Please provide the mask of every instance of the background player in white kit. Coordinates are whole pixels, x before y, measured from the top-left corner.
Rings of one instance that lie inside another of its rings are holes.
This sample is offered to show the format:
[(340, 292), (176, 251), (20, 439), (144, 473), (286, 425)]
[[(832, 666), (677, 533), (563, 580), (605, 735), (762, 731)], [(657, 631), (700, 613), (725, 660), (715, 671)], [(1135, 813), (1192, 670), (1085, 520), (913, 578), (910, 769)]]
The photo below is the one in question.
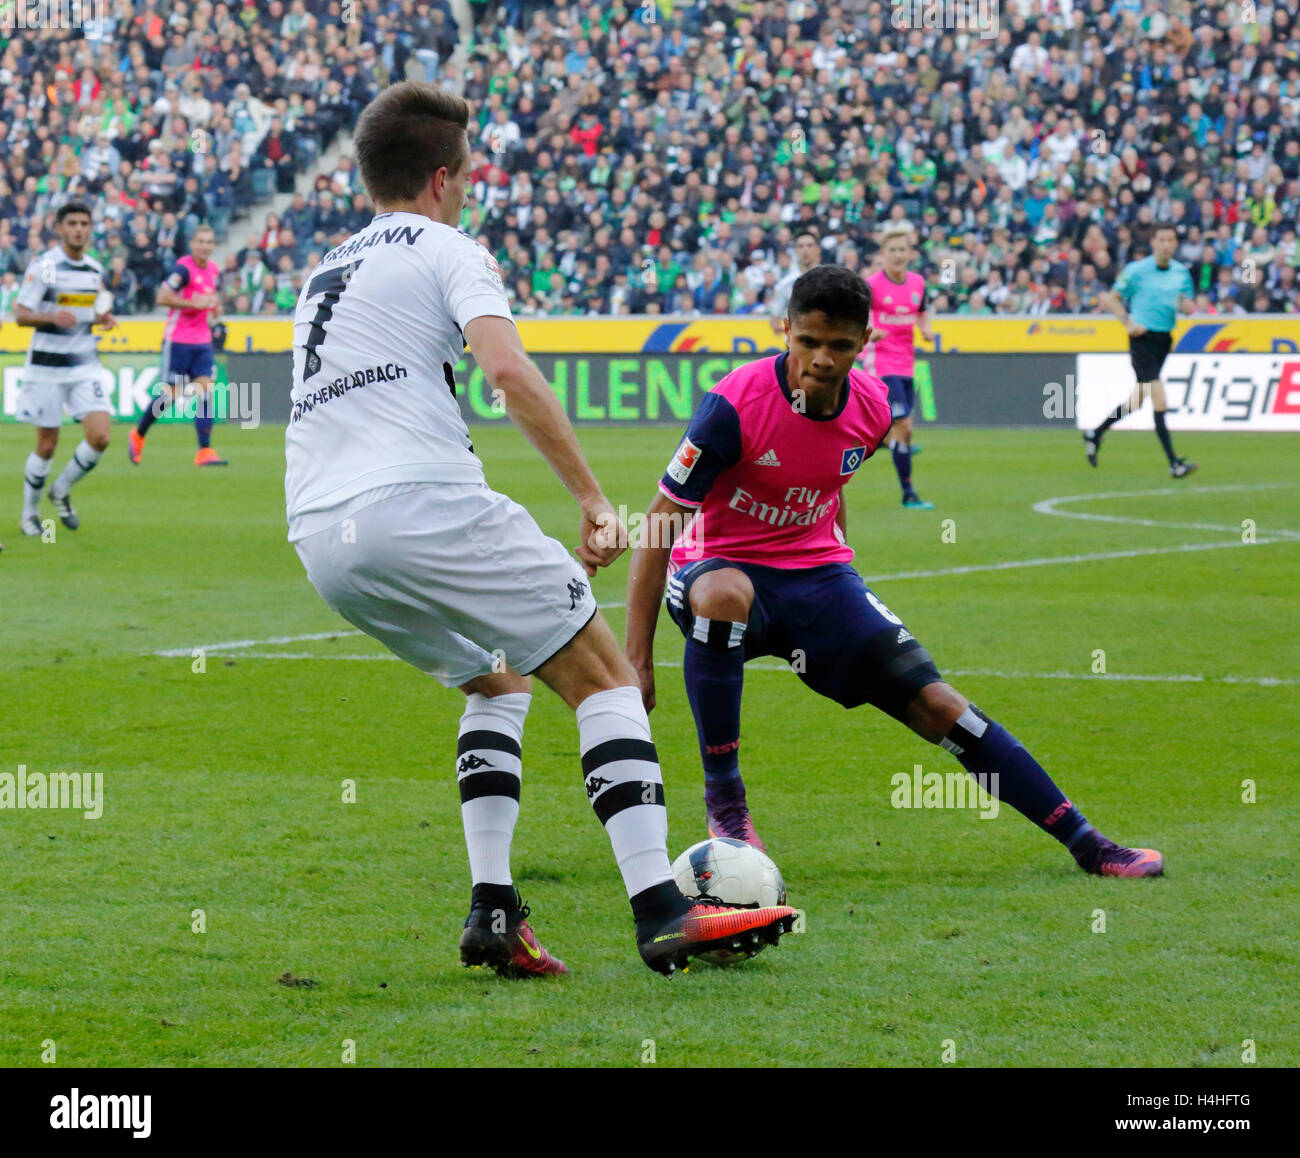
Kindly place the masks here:
[(69, 499), (70, 488), (95, 466), (111, 439), (109, 402), (100, 379), (100, 368), (92, 324), (109, 331), (117, 325), (111, 311), (111, 296), (104, 290), (102, 265), (85, 254), (91, 236), (92, 218), (87, 204), (69, 201), (58, 210), (55, 223), (61, 244), (31, 261), (15, 301), (14, 318), (18, 325), (35, 328), (22, 374), (16, 413), (17, 420), (37, 426), (35, 451), (26, 459), (21, 528), (29, 537), (42, 535), (38, 504), (52, 463), (65, 410), (82, 424), (84, 437), (48, 493), (64, 526), (75, 531), (80, 521)]
[[(288, 532), (318, 593), (341, 615), (403, 659), (468, 696), (457, 745), (457, 773), (474, 891), (460, 946), (465, 965), (488, 964), (509, 977), (567, 971), (536, 941), (512, 879), (508, 852), (519, 807), (523, 729), (534, 672), (576, 711), (586, 792), (609, 837), (632, 905), (639, 951), (650, 968), (669, 974), (709, 947), (771, 943), (792, 926), (795, 911), (787, 907), (735, 910), (687, 901), (672, 882), (662, 779), (636, 676), (597, 609), (586, 579), (621, 553), (622, 527), (583, 458), (576, 437), (552, 390), (522, 349), (494, 258), (457, 228), (470, 174), (467, 103), (429, 84), (403, 81), (384, 90), (363, 112), (353, 142), (362, 176), (378, 212), (370, 225), (324, 256), (299, 298), (294, 321), (293, 409), (286, 436)], [(575, 497), (581, 512), (578, 564), (522, 507), (488, 488), (456, 400), (452, 372), (468, 341), (489, 384), (505, 401), (508, 413)]]
[(801, 229), (793, 239), (795, 266), (775, 284), (770, 305), (770, 322), (773, 332), (783, 337), (785, 321), (794, 284), (804, 274), (821, 263), (821, 246), (817, 234), (810, 229)]

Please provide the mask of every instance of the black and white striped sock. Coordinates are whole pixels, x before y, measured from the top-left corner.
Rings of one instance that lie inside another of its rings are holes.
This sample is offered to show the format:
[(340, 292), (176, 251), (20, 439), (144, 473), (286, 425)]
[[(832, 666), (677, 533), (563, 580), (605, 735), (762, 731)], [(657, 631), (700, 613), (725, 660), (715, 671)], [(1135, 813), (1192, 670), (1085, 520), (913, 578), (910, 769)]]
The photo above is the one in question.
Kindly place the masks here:
[(71, 458), (51, 488), (51, 493), (61, 497), (66, 496), (73, 485), (93, 469), (101, 457), (103, 452), (94, 449), (84, 438), (75, 449)]
[(24, 484), (23, 518), (38, 514), (40, 498), (51, 466), (51, 459), (43, 458), (33, 452), (26, 459)]
[(651, 890), (654, 897), (665, 884), (677, 899), (666, 847), (667, 821), (660, 768), (639, 688), (627, 686), (592, 694), (577, 707), (582, 767), (588, 798), (607, 832), (630, 899)]
[(522, 771), (521, 750), (524, 722), (532, 698), (530, 693), (513, 693), (490, 698), (477, 693), (469, 695), (460, 723), (456, 764), (463, 822), (473, 884), (511, 885), (510, 850), (514, 828), (518, 817)]

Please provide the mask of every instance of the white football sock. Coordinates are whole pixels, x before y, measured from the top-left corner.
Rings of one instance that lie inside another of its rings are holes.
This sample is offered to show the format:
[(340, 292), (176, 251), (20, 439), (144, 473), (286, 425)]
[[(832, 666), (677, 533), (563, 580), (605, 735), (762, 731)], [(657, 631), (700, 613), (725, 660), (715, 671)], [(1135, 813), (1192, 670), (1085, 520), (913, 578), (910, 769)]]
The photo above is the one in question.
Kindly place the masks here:
[(673, 879), (666, 847), (667, 825), (661, 774), (639, 688), (627, 686), (592, 694), (579, 705), (576, 713), (579, 730), (583, 773), (589, 800), (607, 831), (629, 897)]
[(51, 466), (51, 459), (43, 458), (33, 452), (27, 458), (25, 468), (24, 497), (22, 519), (38, 515), (40, 497)]
[(72, 486), (94, 468), (104, 452), (93, 449), (84, 438), (74, 451), (72, 457), (51, 487), (51, 494), (66, 496)]
[(532, 698), (530, 693), (513, 693), (490, 698), (477, 693), (469, 695), (460, 723), (457, 751), (457, 774), (462, 806), (462, 816), (473, 884), (513, 884), (510, 867), (510, 845), (518, 816), (522, 769), (521, 750), (524, 722)]

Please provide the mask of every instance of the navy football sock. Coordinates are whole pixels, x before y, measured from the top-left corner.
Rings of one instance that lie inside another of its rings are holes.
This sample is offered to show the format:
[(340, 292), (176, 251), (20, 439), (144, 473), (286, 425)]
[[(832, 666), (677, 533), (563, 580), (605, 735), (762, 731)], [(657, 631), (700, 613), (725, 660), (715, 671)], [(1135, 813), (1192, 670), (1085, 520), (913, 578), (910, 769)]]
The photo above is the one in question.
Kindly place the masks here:
[(695, 719), (706, 785), (706, 800), (712, 805), (744, 800), (744, 786), (740, 775), (738, 753), (744, 658), (744, 624), (697, 617), (685, 647), (684, 674), (688, 698)]
[(1154, 413), (1154, 423), (1157, 436), (1171, 465), (1177, 462), (1170, 435), (1167, 428), (1165, 412), (1158, 411)]
[(154, 397), (141, 415), (136, 428), (139, 435), (143, 437), (155, 421), (160, 417), (161, 413), (166, 407), (169, 400), (165, 393), (160, 393)]
[(210, 445), (212, 431), (214, 424), (214, 407), (212, 391), (201, 392), (198, 398), (195, 419), (195, 426), (200, 450)]
[(972, 704), (962, 714), (941, 743), (990, 794), (1010, 805), (1056, 839), (1072, 848), (1072, 838), (1092, 829), (1081, 812), (1068, 800), (1046, 772), (1015, 737)]
[(909, 444), (901, 440), (891, 440), (889, 444), (895, 469), (899, 479), (904, 495), (912, 491), (911, 474), (911, 450)]

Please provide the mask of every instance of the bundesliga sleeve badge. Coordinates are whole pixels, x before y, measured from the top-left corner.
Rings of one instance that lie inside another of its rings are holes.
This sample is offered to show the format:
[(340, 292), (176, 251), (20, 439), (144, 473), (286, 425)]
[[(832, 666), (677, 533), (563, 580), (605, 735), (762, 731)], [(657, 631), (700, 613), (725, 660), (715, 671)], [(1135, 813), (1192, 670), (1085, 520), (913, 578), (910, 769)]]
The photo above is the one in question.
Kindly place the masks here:
[(687, 480), (698, 460), (701, 452), (688, 438), (684, 438), (682, 443), (668, 465), (666, 474), (679, 484), (684, 484)]

